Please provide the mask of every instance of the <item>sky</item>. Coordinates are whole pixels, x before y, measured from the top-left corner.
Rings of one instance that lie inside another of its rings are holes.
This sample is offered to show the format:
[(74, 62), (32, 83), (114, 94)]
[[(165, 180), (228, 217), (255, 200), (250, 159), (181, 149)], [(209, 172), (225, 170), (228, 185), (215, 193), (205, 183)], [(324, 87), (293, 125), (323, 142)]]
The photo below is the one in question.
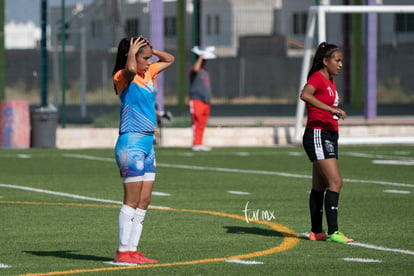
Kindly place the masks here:
[[(13, 21), (16, 23), (23, 23), (34, 22), (36, 26), (40, 26), (40, 14), (41, 0), (5, 0), (5, 24), (9, 23)], [(65, 0), (65, 6), (75, 5), (77, 3), (82, 3), (87, 4), (93, 1), (91, 0)], [(61, 6), (62, 0), (48, 0), (48, 7), (57, 6)]]

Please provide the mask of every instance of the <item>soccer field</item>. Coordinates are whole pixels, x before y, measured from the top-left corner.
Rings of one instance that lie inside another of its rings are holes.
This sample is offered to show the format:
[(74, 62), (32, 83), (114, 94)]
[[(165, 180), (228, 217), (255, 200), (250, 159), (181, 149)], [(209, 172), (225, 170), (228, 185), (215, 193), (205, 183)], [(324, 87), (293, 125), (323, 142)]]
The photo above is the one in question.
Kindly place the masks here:
[(139, 250), (146, 253), (147, 257), (158, 259), (160, 263), (134, 266), (120, 266), (112, 263), (117, 244), (117, 219), (123, 193), (112, 149), (100, 150), (62, 150), (52, 149), (0, 150), (0, 231), (0, 275), (410, 275), (414, 274), (414, 146), (340, 146), (339, 162), (344, 182), (339, 204), (339, 229), (356, 241), (348, 244), (309, 241), (307, 237), (310, 227), (308, 204), (311, 176), (311, 165), (301, 147), (237, 148), (217, 148), (210, 152), (193, 152), (188, 149), (156, 148), (158, 173), (150, 209), (147, 214)]

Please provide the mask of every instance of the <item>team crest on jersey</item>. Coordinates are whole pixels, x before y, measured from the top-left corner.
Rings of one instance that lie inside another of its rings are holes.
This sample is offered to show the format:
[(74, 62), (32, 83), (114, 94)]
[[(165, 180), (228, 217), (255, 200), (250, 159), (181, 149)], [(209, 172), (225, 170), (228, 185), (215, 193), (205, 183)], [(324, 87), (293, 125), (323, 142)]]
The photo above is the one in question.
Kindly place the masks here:
[(335, 97), (334, 101), (333, 106), (337, 107), (339, 103), (339, 99), (338, 92), (337, 90), (334, 91), (332, 87), (328, 86), (327, 85), (327, 89), (330, 97)]
[(330, 154), (334, 154), (334, 147), (331, 141), (327, 140), (325, 140), (325, 144), (326, 152), (327, 150), (328, 154), (332, 155)]

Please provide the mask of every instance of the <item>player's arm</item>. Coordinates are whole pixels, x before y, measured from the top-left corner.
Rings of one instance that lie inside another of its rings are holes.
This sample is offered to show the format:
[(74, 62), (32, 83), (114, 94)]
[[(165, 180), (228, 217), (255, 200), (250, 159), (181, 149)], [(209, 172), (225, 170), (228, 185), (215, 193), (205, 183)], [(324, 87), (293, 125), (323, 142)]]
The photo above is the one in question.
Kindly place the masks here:
[(199, 55), (196, 61), (193, 65), (191, 69), (193, 72), (197, 72), (200, 71), (200, 70), (202, 66), (203, 59), (203, 55)]
[(142, 38), (140, 37), (136, 38), (137, 39), (131, 38), (130, 41), (130, 47), (127, 55), (127, 59), (124, 72), (124, 75), (127, 80), (128, 81), (132, 81), (135, 76), (137, 73), (136, 55), (137, 55), (139, 49), (148, 43)]
[(155, 55), (160, 60), (156, 61), (159, 63), (159, 72), (163, 71), (164, 70), (173, 64), (175, 60), (175, 57), (172, 55), (164, 51), (153, 49), (153, 55)]
[(344, 119), (346, 118), (346, 114), (343, 110), (338, 108), (334, 108), (322, 102), (315, 97), (314, 94), (316, 90), (315, 89), (312, 85), (308, 84), (306, 84), (301, 93), (300, 98), (302, 100), (308, 104), (309, 104), (319, 109), (330, 112), (332, 114), (336, 115), (341, 118)]

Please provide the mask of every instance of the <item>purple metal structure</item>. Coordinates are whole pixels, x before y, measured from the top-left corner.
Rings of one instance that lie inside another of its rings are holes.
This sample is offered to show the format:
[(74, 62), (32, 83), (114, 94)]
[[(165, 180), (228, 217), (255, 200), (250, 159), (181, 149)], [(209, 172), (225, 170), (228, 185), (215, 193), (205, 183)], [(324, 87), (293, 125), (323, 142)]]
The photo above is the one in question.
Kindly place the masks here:
[[(163, 0), (151, 0), (150, 3), (150, 40), (154, 48), (162, 50), (164, 49), (164, 27), (163, 23), (164, 13)], [(162, 73), (157, 76), (156, 82), (157, 80), (157, 89), (156, 102), (159, 113), (164, 111), (164, 77)]]
[[(366, 45), (365, 49), (366, 53), (365, 72), (366, 79), (365, 96), (365, 118), (370, 120), (371, 119), (375, 119), (377, 116), (377, 42), (377, 19), (378, 15), (375, 13), (368, 13), (366, 18)], [(377, 0), (367, 0), (367, 5), (376, 5)]]

